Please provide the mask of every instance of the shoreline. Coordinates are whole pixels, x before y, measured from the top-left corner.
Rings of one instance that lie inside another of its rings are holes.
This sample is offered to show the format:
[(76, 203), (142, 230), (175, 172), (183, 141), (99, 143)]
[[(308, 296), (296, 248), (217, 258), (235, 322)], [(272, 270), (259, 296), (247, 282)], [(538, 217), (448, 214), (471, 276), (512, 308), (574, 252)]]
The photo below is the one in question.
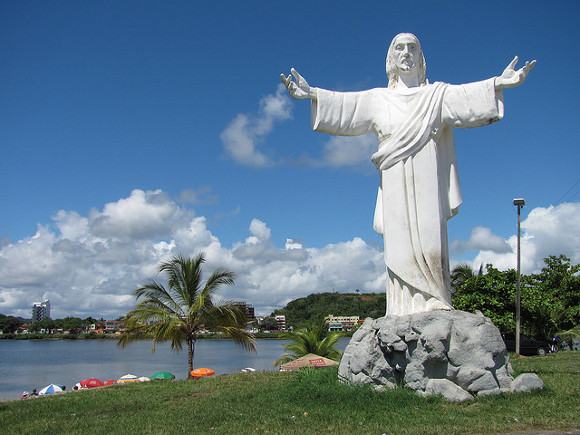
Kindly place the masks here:
[[(0, 334), (0, 343), (5, 340), (8, 341), (41, 341), (45, 340), (52, 341), (64, 341), (69, 340), (73, 341), (82, 340), (86, 341), (101, 340), (117, 340), (120, 336), (117, 334), (96, 334), (92, 335), (88, 334), (54, 334), (50, 335), (42, 334)], [(257, 339), (284, 339), (280, 336), (284, 333), (274, 333), (270, 334), (264, 333), (258, 333), (253, 336)], [(217, 335), (211, 335), (200, 335), (196, 340), (216, 340), (231, 341), (231, 338)], [(152, 338), (144, 337), (137, 340), (150, 340)]]

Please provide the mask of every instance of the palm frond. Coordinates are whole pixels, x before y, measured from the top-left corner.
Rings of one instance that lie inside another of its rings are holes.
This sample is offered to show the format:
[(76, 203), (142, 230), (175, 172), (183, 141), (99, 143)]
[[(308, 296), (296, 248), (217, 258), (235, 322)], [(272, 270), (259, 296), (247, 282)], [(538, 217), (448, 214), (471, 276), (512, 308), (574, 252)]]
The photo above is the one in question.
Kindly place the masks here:
[(220, 326), (215, 328), (216, 331), (221, 332), (230, 337), (237, 344), (241, 346), (246, 350), (256, 352), (256, 344), (255, 340), (254, 335), (247, 331), (246, 330), (234, 327)]
[(175, 294), (175, 298), (181, 306), (190, 306), (199, 286), (199, 272), (197, 275), (197, 283), (195, 283), (195, 278), (191, 275), (195, 275), (196, 263), (198, 273), (200, 270), (200, 266), (204, 261), (202, 253), (194, 259), (187, 259), (180, 255), (178, 255), (162, 263), (159, 268), (159, 273), (165, 273), (168, 278), (168, 286)]
[(274, 362), (275, 367), (286, 363), (291, 362), (301, 357), (296, 354), (286, 353)]
[(241, 328), (245, 328), (247, 321), (245, 313), (239, 307), (234, 305), (230, 302), (225, 303), (221, 303), (218, 305), (211, 304), (211, 306), (206, 309), (203, 314), (204, 322), (209, 329), (213, 328), (215, 326), (229, 326)]
[(215, 270), (209, 278), (198, 296), (192, 309), (199, 312), (205, 309), (207, 312), (213, 306), (212, 298), (222, 285), (230, 285), (234, 284), (235, 273), (225, 268), (220, 267)]
[(207, 281), (205, 287), (211, 290), (212, 294), (216, 290), (223, 285), (234, 285), (235, 273), (227, 268), (220, 267), (215, 270)]
[(183, 315), (181, 307), (179, 303), (175, 301), (173, 297), (165, 287), (154, 280), (149, 280), (143, 286), (138, 288), (134, 291), (134, 295), (136, 296), (137, 300), (141, 299), (144, 301), (157, 301), (159, 305), (163, 305), (168, 310), (180, 315)]

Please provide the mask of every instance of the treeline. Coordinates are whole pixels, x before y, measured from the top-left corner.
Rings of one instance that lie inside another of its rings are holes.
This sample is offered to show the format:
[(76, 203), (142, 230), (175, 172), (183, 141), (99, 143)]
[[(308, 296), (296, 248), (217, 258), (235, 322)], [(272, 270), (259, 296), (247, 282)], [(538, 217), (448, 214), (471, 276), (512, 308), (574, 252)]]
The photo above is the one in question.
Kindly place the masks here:
[(16, 332), (23, 323), (22, 319), (12, 316), (7, 316), (3, 314), (0, 314), (0, 331), (6, 334), (8, 333), (12, 333)]
[[(104, 319), (98, 320), (91, 317), (88, 317), (84, 319), (69, 316), (62, 319), (54, 319), (48, 318), (30, 324), (27, 329), (29, 333), (36, 333), (42, 330), (59, 330), (66, 331), (70, 333), (77, 334), (84, 332), (89, 325), (103, 323)], [(16, 317), (0, 314), (0, 331), (6, 334), (16, 333), (18, 330), (24, 323), (23, 319)]]
[(386, 307), (385, 293), (369, 293), (365, 294), (351, 293), (325, 292), (327, 293), (316, 293), (289, 302), (284, 308), (274, 311), (271, 316), (282, 315), (286, 316), (286, 323), (287, 327), (291, 326), (295, 328), (300, 328), (318, 322), (329, 315), (340, 316), (358, 316), (362, 319), (368, 317), (377, 318), (385, 315)]
[(89, 332), (83, 333), (58, 333), (54, 334), (34, 333), (19, 334), (15, 333), (6, 333), (0, 334), (0, 340), (56, 340), (61, 339), (65, 340), (90, 339), (117, 339), (117, 336), (112, 334), (98, 334), (93, 331)]
[[(562, 255), (558, 257), (552, 256), (544, 259), (545, 266), (539, 274), (521, 275), (521, 332), (539, 340), (551, 340), (556, 334), (570, 345), (578, 337), (580, 325), (580, 265), (573, 265), (568, 257)], [(501, 332), (515, 332), (516, 322), (515, 318), (517, 294), (517, 274), (515, 270), (499, 271), (489, 264), (484, 272), (481, 268), (478, 274), (462, 265), (452, 271), (452, 303), (454, 308), (470, 312), (478, 310), (491, 319)]]

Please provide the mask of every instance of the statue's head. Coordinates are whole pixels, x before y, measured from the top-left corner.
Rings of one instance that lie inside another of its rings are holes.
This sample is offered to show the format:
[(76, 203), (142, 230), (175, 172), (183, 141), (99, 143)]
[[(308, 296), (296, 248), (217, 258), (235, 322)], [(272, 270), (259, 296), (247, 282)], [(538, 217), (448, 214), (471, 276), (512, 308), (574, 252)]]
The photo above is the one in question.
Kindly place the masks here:
[(410, 33), (400, 33), (394, 37), (388, 50), (386, 61), (386, 72), (389, 80), (388, 87), (395, 88), (398, 82), (400, 71), (415, 71), (418, 76), (418, 81), (421, 86), (428, 84), (426, 77), (426, 63), (418, 38), (414, 35)]

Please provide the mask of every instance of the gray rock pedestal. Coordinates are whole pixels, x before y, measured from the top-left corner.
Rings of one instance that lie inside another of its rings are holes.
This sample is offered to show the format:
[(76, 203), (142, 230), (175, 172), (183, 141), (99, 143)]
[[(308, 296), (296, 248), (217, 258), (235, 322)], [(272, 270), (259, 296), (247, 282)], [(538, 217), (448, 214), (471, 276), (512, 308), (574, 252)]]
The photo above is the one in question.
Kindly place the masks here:
[(513, 378), (508, 371), (509, 357), (499, 331), (489, 319), (480, 314), (473, 314), (461, 311), (438, 310), (399, 316), (388, 316), (377, 319), (368, 319), (353, 336), (343, 355), (339, 370), (339, 379), (355, 386), (369, 384), (379, 389), (405, 386), (425, 395), (438, 394), (452, 401), (470, 400), (472, 394), (485, 395), (511, 391)]

